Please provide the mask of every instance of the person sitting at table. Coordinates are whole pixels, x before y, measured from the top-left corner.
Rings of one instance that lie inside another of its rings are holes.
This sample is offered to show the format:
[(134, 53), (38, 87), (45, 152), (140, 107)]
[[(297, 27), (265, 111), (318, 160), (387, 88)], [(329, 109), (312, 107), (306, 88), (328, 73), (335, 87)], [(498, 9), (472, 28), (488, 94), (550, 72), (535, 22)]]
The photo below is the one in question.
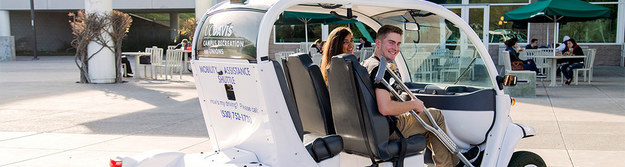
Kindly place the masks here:
[[(563, 77), (567, 78), (566, 79), (565, 83), (566, 85), (570, 85), (572, 78), (572, 73), (573, 69), (581, 68), (584, 67), (584, 58), (572, 58), (570, 59), (563, 59), (560, 67), (560, 71), (563, 73)], [(566, 41), (566, 48), (562, 51), (562, 55), (568, 56), (573, 55), (584, 55), (583, 51), (582, 51), (581, 47), (579, 47), (574, 39), (570, 39)]]
[(321, 50), (322, 46), (322, 40), (320, 39), (316, 39), (314, 43), (312, 44), (311, 44), (310, 48), (314, 49), (318, 52), (316, 53), (322, 53), (322, 48)]
[(538, 44), (538, 40), (536, 39), (531, 39), (531, 43), (526, 46), (525, 49), (537, 49), (539, 48)]
[(513, 38), (506, 41), (505, 42), (506, 48), (505, 50), (509, 52), (510, 59), (511, 63), (517, 61), (522, 61), (523, 63), (523, 67), (526, 71), (527, 70), (535, 71), (538, 77), (545, 77), (539, 70), (536, 66), (535, 62), (531, 59), (523, 60), (519, 58), (519, 52), (522, 52), (523, 50), (521, 47), (517, 53), (516, 47), (517, 49), (517, 44), (518, 40), (517, 38)]
[(129, 61), (126, 56), (122, 55), (121, 63), (125, 64), (126, 68), (125, 67), (126, 73), (127, 74), (123, 76), (125, 77), (132, 77), (133, 71), (132, 73), (131, 64)]
[(187, 39), (183, 39), (180, 44), (176, 45), (175, 49), (176, 47), (176, 49), (191, 50), (191, 46), (189, 45), (189, 41)]
[(362, 49), (366, 47), (372, 47), (372, 43), (368, 41), (367, 41), (365, 37), (360, 37), (360, 43), (358, 47), (358, 49)]
[(566, 41), (569, 41), (567, 40), (572, 39), (568, 36), (564, 36), (563, 39), (562, 43), (559, 44), (556, 49), (556, 52), (562, 52), (565, 48), (566, 50)]

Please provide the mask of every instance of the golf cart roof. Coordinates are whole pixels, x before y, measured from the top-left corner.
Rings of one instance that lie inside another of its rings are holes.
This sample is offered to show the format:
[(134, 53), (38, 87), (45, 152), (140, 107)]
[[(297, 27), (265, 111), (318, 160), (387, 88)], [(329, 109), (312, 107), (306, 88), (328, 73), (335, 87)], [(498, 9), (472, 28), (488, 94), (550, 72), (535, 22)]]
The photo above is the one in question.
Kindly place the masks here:
[[(260, 63), (270, 61), (269, 48), (272, 31), (276, 22), (285, 11), (328, 14), (332, 12), (345, 17), (350, 9), (355, 19), (375, 30), (386, 24), (400, 25), (407, 22), (425, 21), (431, 14), (443, 18), (466, 35), (466, 40), (475, 45), (475, 49), (483, 60), (492, 60), (481, 39), (465, 21), (457, 15), (440, 5), (424, 0), (388, 0), (382, 1), (374, 0), (256, 0), (249, 0), (243, 3), (231, 3), (227, 1), (221, 3), (208, 10), (198, 25), (196, 32), (198, 38), (194, 38), (194, 50), (197, 57), (228, 58), (241, 59), (251, 63)], [(491, 75), (498, 75), (492, 61), (485, 61), (487, 68)], [(402, 55), (398, 55), (397, 61), (402, 61)]]

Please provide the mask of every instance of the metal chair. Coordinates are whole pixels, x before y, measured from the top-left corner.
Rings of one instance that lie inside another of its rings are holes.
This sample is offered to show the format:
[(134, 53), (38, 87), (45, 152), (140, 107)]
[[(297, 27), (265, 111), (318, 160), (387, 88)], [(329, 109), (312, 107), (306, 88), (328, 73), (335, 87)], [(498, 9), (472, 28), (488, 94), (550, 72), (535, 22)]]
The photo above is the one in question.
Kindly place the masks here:
[[(428, 75), (429, 75), (429, 80), (431, 82), (435, 81), (433, 80), (438, 77), (438, 71), (434, 70), (435, 59), (429, 58), (430, 54), (429, 52), (418, 52), (420, 53), (416, 53), (414, 57), (412, 57), (411, 62), (412, 63), (411, 67), (417, 69), (414, 73), (414, 77), (416, 81), (427, 82), (428, 80), (426, 80)], [(420, 80), (416, 80), (417, 78), (421, 78)]]
[(165, 78), (167, 81), (167, 75), (171, 76), (172, 80), (173, 79), (173, 75), (174, 69), (178, 70), (180, 78), (181, 81), (182, 79), (183, 63), (182, 59), (183, 54), (182, 50), (172, 49), (168, 50), (167, 50), (166, 54), (165, 69), (168, 72), (165, 74)]
[(360, 59), (359, 61), (362, 63), (362, 62), (368, 58), (373, 54), (374, 48), (372, 47), (363, 47), (360, 51), (359, 55)]
[(573, 80), (575, 85), (578, 85), (578, 75), (580, 71), (582, 72), (584, 77), (584, 81), (586, 81), (586, 77), (588, 74), (588, 83), (590, 84), (591, 81), (593, 76), (593, 67), (596, 51), (596, 49), (584, 49), (584, 53), (586, 54), (586, 57), (584, 61), (584, 67), (582, 68), (574, 69), (573, 72), (573, 76), (574, 76)]
[[(151, 67), (151, 58), (154, 53), (156, 49), (156, 46), (154, 46), (150, 48), (146, 48), (145, 51), (146, 53), (150, 53), (150, 58), (148, 62), (142, 62), (141, 59), (137, 59), (136, 61), (139, 61), (139, 66), (143, 66), (144, 76), (142, 77), (147, 77), (147, 67), (150, 66), (150, 70), (151, 75), (149, 76), (153, 76), (154, 71), (153, 70)], [(137, 71), (137, 75), (139, 75), (138, 69), (140, 69), (140, 67), (136, 67)]]
[[(546, 74), (546, 69), (547, 71), (550, 67), (550, 65), (545, 58), (533, 57), (536, 56), (541, 56), (545, 55), (542, 53), (546, 53), (545, 51), (538, 49), (526, 49), (520, 53), (520, 57), (524, 59), (531, 59), (535, 62), (536, 66), (542, 73)], [(552, 54), (552, 52), (551, 52), (548, 54)]]
[(155, 46), (153, 46), (152, 49), (153, 49), (152, 54), (150, 57), (151, 69), (152, 70), (151, 74), (152, 79), (158, 79), (157, 74), (155, 73), (160, 73), (161, 77), (163, 74), (163, 72), (155, 71), (156, 68), (160, 68), (166, 65), (163, 62), (163, 50), (162, 48), (158, 48)]

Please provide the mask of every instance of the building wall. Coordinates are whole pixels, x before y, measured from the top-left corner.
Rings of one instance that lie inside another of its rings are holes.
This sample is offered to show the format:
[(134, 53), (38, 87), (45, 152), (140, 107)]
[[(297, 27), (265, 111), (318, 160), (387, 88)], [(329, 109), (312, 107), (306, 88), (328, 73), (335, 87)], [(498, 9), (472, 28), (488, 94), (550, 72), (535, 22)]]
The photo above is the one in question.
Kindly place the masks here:
[[(37, 45), (38, 51), (45, 51), (62, 52), (72, 50), (71, 42), (73, 38), (71, 27), (69, 24), (69, 18), (67, 14), (75, 11), (42, 11), (36, 13), (36, 19), (35, 19), (37, 38)], [(133, 17), (133, 21), (127, 37), (123, 41), (122, 46), (124, 51), (135, 51), (144, 50), (145, 47), (157, 46), (163, 48), (170, 44), (169, 26), (156, 23), (151, 21)], [(15, 51), (31, 51), (33, 47), (33, 36), (30, 21), (30, 11), (10, 11), (11, 25), (11, 33), (15, 38)]]
[[(70, 11), (43, 11), (35, 13), (35, 21), (37, 37), (37, 47), (39, 51), (64, 51), (71, 48), (71, 41), (73, 38), (71, 28), (69, 24), (67, 13)], [(11, 33), (15, 38), (15, 46), (16, 51), (31, 51), (33, 47), (33, 36), (30, 19), (30, 11), (10, 11)]]
[(274, 30), (272, 29), (270, 37), (268, 53), (270, 54), (268, 56), (272, 59), (274, 59), (276, 53), (284, 51), (294, 51), (294, 52), (300, 47), (299, 43), (293, 44), (275, 44), (274, 41)]
[(147, 47), (156, 46), (160, 48), (167, 48), (167, 44), (168, 45), (172, 44), (170, 37), (169, 26), (167, 25), (160, 24), (147, 20), (132, 16), (133, 21), (130, 27), (127, 35), (124, 39), (122, 43), (122, 51), (143, 51)]

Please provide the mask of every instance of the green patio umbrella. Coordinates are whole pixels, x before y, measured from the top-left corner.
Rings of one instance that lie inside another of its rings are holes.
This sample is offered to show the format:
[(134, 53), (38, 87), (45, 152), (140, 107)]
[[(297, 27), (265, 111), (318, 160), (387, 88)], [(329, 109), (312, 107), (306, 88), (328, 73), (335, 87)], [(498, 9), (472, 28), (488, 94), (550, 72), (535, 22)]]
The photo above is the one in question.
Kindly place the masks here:
[[(332, 14), (314, 13), (300, 12), (284, 11), (275, 23), (275, 25), (289, 25), (305, 23), (305, 42), (308, 43), (308, 38), (307, 25), (310, 24), (345, 24), (358, 22), (357, 20), (353, 19), (348, 20), (344, 20)], [(307, 47), (307, 52), (309, 52), (308, 49)]]
[(610, 16), (610, 9), (597, 5), (591, 4), (581, 0), (537, 0), (537, 1), (508, 12), (504, 14), (504, 20), (509, 21), (517, 21), (537, 23), (545, 23), (554, 22), (554, 48), (557, 40), (557, 22), (564, 22), (585, 21), (608, 17)]

